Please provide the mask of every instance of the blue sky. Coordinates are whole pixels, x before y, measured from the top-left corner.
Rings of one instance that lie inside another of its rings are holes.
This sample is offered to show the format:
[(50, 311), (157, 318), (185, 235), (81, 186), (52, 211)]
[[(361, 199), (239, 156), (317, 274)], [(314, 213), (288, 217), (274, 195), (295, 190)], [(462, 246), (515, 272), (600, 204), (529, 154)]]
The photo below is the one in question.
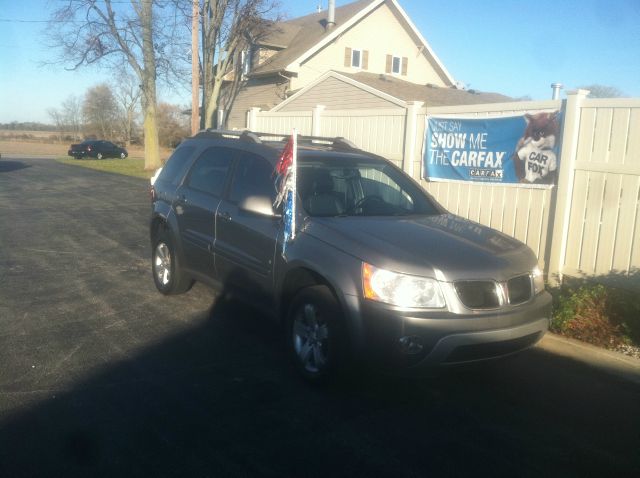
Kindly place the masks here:
[[(527, 95), (535, 99), (550, 98), (550, 83), (561, 82), (568, 89), (594, 83), (614, 86), (631, 96), (640, 97), (640, 0), (446, 0), (398, 0), (454, 78), (477, 90), (498, 92), (515, 97)], [(53, 56), (43, 44), (45, 23), (33, 22), (47, 19), (51, 6), (60, 0), (0, 0), (0, 122), (19, 121), (48, 121), (47, 108), (58, 107), (70, 94), (83, 95), (89, 86), (112, 79), (109, 72), (93, 69), (71, 72), (59, 67), (44, 67), (40, 64)], [(282, 10), (291, 18), (315, 11), (318, 0), (281, 0)], [(187, 105), (191, 96), (185, 88), (184, 93), (160, 91), (160, 99)], [(337, 0), (338, 7), (350, 1)]]

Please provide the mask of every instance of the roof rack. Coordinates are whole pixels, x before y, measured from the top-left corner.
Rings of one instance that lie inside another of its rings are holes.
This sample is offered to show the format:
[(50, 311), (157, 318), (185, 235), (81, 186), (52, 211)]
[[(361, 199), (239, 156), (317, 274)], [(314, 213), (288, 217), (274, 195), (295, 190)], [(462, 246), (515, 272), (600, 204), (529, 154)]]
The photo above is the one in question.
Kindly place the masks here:
[[(286, 141), (290, 135), (288, 134), (283, 134), (259, 132), (254, 132), (247, 130), (227, 130), (207, 129), (201, 131), (194, 136), (197, 137), (214, 137), (218, 138), (231, 137), (258, 144), (263, 143), (263, 138), (278, 138), (271, 141)], [(298, 143), (311, 145), (321, 143), (325, 144), (339, 150), (359, 150), (359, 148), (351, 141), (343, 137), (324, 137), (316, 136), (298, 135)]]

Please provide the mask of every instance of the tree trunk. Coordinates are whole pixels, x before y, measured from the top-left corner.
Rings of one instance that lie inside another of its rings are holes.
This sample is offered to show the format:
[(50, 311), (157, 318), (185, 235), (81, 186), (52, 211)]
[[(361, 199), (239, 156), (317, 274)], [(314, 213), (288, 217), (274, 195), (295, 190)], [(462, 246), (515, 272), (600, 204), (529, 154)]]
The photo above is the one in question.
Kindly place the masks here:
[[(206, 111), (205, 128), (209, 128), (213, 127), (213, 121), (214, 115), (218, 107), (218, 103), (220, 90), (222, 85), (222, 79), (217, 77), (214, 80), (213, 87), (210, 94), (208, 102), (207, 101)], [(218, 128), (221, 128), (221, 125), (217, 125)]]
[(155, 55), (153, 43), (152, 22), (152, 1), (142, 1), (141, 10), (141, 18), (143, 42), (143, 66), (142, 73), (144, 128), (145, 160), (145, 170), (154, 170), (161, 166), (156, 111), (156, 72)]
[(127, 148), (131, 146), (131, 141), (133, 125), (133, 112), (134, 114), (132, 107), (127, 108), (127, 119), (125, 136), (126, 146)]
[(155, 81), (152, 81), (153, 85), (146, 85), (143, 98), (143, 110), (144, 120), (143, 124), (144, 134), (145, 159), (144, 170), (155, 170), (161, 166), (159, 146), (159, 140), (157, 124), (157, 120), (155, 96)]
[(198, 42), (199, 26), (199, 0), (193, 0), (192, 13), (192, 91), (191, 134), (194, 135), (198, 132), (200, 123), (199, 112), (199, 46)]

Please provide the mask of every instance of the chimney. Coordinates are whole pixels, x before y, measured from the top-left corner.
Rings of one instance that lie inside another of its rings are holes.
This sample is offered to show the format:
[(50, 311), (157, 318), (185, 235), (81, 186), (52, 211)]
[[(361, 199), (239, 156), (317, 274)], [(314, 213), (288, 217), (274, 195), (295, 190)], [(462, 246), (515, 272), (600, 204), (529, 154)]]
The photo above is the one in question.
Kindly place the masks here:
[(335, 25), (335, 0), (329, 0), (328, 3), (327, 21), (326, 28), (328, 30), (332, 29)]
[(552, 100), (558, 100), (560, 95), (560, 91), (563, 87), (564, 86), (560, 83), (553, 83), (551, 84), (552, 92)]

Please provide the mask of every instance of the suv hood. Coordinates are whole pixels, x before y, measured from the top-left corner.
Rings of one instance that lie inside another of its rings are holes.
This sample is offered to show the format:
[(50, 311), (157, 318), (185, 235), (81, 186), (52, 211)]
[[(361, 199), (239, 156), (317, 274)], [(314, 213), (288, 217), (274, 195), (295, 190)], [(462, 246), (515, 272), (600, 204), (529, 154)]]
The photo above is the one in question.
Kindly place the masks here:
[(406, 217), (308, 217), (304, 232), (372, 265), (390, 270), (423, 276), (438, 277), (448, 281), (464, 279), (491, 279), (503, 281), (515, 275), (530, 271), (537, 265), (536, 256), (526, 245), (498, 231), (451, 214), (432, 216)]

